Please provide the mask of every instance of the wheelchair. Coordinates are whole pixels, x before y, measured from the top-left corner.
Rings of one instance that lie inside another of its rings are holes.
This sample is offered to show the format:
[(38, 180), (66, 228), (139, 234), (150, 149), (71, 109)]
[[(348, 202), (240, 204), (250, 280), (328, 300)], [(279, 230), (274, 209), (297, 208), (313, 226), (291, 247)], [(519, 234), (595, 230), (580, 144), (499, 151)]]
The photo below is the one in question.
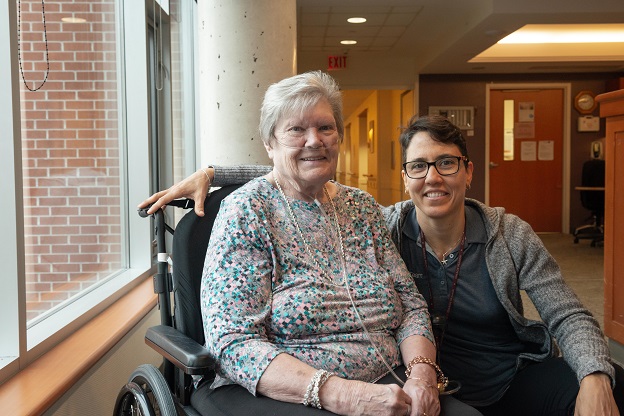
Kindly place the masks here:
[[(150, 415), (172, 416), (183, 415), (196, 416), (200, 414), (192, 407), (190, 400), (194, 387), (193, 376), (201, 376), (209, 380), (214, 377), (215, 362), (204, 347), (204, 335), (200, 307), (200, 288), (202, 271), (212, 227), (222, 200), (241, 185), (232, 185), (212, 191), (205, 200), (204, 217), (198, 217), (193, 210), (184, 215), (174, 230), (165, 223), (163, 210), (158, 210), (154, 215), (154, 227), (158, 253), (158, 271), (153, 279), (154, 289), (158, 296), (161, 324), (148, 329), (145, 338), (146, 343), (164, 358), (160, 369), (150, 364), (144, 364), (136, 368), (118, 394), (114, 409), (114, 415)], [(173, 262), (170, 274), (166, 244), (166, 232), (173, 234), (172, 253)], [(192, 200), (176, 200), (168, 205), (187, 209), (195, 206)], [(146, 209), (139, 211), (140, 216), (147, 217)]]

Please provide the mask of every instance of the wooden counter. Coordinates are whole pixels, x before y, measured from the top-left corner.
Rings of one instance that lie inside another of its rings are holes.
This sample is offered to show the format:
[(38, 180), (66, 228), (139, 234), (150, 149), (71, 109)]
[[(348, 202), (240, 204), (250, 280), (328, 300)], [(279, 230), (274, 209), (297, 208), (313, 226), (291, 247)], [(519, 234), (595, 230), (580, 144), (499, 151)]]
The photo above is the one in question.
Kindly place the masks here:
[(596, 99), (600, 106), (600, 116), (606, 119), (605, 166), (605, 206), (604, 229), (604, 275), (605, 281), (604, 290), (605, 302), (604, 325), (606, 336), (624, 345), (624, 89), (598, 95)]

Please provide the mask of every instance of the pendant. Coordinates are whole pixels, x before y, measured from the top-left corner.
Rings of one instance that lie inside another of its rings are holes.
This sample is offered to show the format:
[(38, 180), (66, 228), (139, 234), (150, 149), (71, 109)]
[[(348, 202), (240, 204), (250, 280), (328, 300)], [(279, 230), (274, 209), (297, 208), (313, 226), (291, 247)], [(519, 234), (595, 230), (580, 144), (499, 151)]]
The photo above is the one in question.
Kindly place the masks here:
[(446, 325), (446, 318), (443, 314), (434, 313), (431, 317), (432, 327), (433, 325), (434, 330), (442, 331)]
[(441, 264), (445, 266), (446, 266), (446, 265), (448, 261), (446, 258), (444, 258), (441, 260)]

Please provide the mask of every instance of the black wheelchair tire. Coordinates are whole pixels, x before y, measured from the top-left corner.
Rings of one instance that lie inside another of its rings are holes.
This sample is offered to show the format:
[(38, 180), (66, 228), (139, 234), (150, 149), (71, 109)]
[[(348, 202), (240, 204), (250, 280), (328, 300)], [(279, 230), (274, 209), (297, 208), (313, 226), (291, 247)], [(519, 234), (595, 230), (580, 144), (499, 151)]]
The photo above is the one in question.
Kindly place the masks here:
[(152, 364), (144, 364), (137, 367), (130, 377), (128, 382), (119, 392), (114, 411), (114, 415), (121, 416), (134, 415), (138, 414), (144, 416), (177, 416), (176, 408), (168, 385), (162, 374)]

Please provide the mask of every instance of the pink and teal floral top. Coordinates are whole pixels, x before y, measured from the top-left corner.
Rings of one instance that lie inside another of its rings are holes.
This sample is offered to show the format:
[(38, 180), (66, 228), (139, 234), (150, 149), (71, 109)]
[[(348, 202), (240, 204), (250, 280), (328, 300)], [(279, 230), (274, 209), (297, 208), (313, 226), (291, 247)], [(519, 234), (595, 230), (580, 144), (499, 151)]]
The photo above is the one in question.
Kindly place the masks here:
[(336, 184), (339, 193), (333, 198), (344, 243), (348, 289), (345, 285), (340, 244), (331, 203), (317, 204), (294, 199), (288, 199), (310, 252), (308, 251), (289, 214), (282, 196), (266, 179), (259, 178), (238, 189), (223, 201), (211, 235), (202, 277), (201, 304), (207, 348), (219, 360), (218, 376), (212, 386), (238, 383), (256, 395), (256, 386), (265, 369), (278, 354), (287, 353), (316, 368), (328, 370), (342, 377), (372, 382), (389, 372), (372, 346), (355, 313), (347, 289), (351, 292), (359, 314), (378, 349), (392, 367), (401, 364), (399, 345), (406, 337), (420, 334), (432, 340), (426, 305), (391, 240), (378, 205), (370, 195), (360, 190)]

